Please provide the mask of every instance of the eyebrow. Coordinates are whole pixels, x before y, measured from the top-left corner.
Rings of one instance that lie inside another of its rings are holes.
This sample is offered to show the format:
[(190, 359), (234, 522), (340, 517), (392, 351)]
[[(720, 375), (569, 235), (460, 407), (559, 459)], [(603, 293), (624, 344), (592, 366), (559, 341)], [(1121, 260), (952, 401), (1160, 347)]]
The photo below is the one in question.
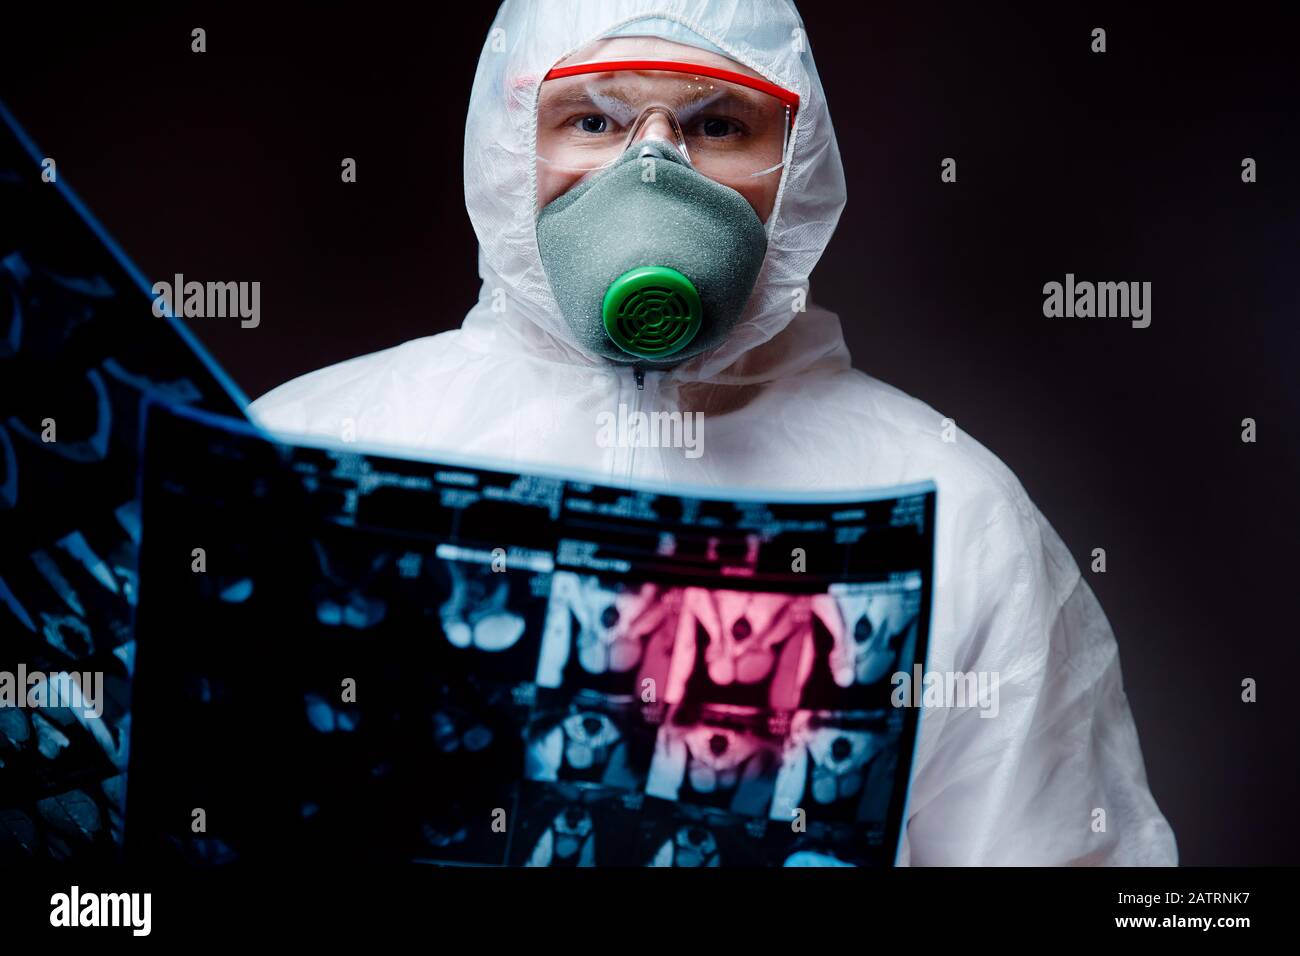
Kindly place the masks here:
[[(624, 104), (631, 104), (646, 93), (644, 87), (625, 84), (597, 83), (588, 83), (547, 94), (545, 88), (540, 105), (546, 108), (563, 108), (594, 104), (599, 100), (614, 100)], [(725, 98), (731, 102), (740, 104), (749, 111), (757, 111), (759, 107), (755, 99), (741, 91), (715, 85), (703, 85), (691, 88), (689, 97), (675, 97), (668, 105), (687, 108)]]

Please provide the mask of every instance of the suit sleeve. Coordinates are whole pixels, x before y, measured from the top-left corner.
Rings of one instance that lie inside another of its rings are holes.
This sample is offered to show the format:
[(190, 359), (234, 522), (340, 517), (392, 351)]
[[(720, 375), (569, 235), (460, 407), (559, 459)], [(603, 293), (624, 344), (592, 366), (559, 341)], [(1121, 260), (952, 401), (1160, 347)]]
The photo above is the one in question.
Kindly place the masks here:
[(987, 673), (998, 690), (979, 707), (923, 709), (900, 864), (920, 865), (1177, 865), (1177, 841), (1148, 788), (1139, 740), (1122, 683), (1117, 644), (1104, 612), (1065, 546), (1035, 507), (1026, 499), (999, 503), (979, 534), (969, 536), (955, 558), (954, 585), (963, 595), (955, 640), (935, 643), (927, 672), (946, 668)]

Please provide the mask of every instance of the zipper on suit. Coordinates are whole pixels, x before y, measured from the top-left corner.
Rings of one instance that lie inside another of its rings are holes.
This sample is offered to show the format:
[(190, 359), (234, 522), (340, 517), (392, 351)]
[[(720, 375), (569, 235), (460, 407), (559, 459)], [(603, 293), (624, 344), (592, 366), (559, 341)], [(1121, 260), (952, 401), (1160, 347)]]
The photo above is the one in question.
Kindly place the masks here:
[(651, 370), (651, 388), (647, 391), (645, 385), (647, 369), (639, 365), (616, 369), (615, 374), (618, 385), (616, 404), (616, 432), (622, 440), (616, 442), (614, 459), (610, 466), (609, 474), (613, 477), (631, 478), (635, 476), (639, 438), (645, 440), (649, 438), (648, 434), (638, 434), (631, 427), (633, 417), (642, 412), (643, 408), (653, 409), (657, 392), (657, 380)]
[[(629, 421), (640, 410), (644, 386), (644, 369), (638, 365), (633, 365), (632, 370), (635, 387), (632, 391), (632, 400), (629, 412)], [(624, 477), (631, 478), (634, 474), (637, 445), (633, 435), (629, 434), (629, 447)]]

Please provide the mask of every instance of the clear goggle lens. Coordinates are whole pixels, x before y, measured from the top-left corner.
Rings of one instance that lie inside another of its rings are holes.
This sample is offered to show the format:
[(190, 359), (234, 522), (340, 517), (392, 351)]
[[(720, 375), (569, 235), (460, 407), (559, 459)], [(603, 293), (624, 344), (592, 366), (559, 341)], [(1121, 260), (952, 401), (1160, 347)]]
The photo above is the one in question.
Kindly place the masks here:
[(726, 184), (778, 173), (784, 164), (793, 116), (792, 93), (783, 97), (739, 82), (674, 70), (623, 68), (546, 78), (539, 92), (537, 151), (539, 161), (557, 169), (583, 172), (602, 168), (616, 161), (631, 145), (642, 140), (659, 139), (673, 143), (698, 173)]

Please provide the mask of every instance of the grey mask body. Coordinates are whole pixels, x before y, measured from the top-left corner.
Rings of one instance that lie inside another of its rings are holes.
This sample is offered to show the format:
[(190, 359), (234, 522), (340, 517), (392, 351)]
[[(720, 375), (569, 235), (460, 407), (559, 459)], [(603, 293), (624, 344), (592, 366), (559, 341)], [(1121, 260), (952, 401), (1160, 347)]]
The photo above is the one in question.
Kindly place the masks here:
[[(764, 225), (742, 195), (693, 171), (670, 144), (657, 140), (634, 144), (613, 166), (577, 185), (545, 207), (538, 216), (536, 229), (541, 260), (562, 314), (582, 348), (615, 362), (667, 367), (681, 362), (719, 345), (739, 321), (761, 269), (767, 246)], [(620, 348), (607, 330), (602, 310), (610, 286), (632, 270), (647, 266), (666, 267), (684, 275), (697, 292), (701, 315), (698, 331), (672, 355), (645, 357)]]

